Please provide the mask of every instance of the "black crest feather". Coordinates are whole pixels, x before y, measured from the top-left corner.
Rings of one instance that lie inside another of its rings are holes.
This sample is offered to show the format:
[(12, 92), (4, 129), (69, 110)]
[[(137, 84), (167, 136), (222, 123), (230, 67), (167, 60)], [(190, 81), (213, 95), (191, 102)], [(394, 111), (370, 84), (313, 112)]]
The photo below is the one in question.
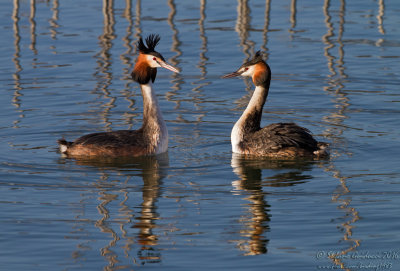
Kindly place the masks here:
[(155, 48), (159, 42), (160, 40), (160, 36), (157, 34), (151, 34), (145, 39), (146, 43), (146, 46), (144, 43), (142, 38), (140, 38), (137, 45), (140, 52), (147, 54), (154, 52), (155, 52)]
[(261, 51), (257, 51), (253, 58), (242, 65), (245, 66), (250, 66), (262, 61), (264, 61), (263, 58), (263, 53)]

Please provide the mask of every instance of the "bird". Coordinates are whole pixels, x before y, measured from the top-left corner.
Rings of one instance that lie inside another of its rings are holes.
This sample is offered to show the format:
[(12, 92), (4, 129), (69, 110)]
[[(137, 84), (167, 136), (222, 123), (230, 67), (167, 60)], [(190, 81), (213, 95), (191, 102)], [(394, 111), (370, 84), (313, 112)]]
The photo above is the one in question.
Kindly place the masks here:
[(294, 123), (276, 123), (270, 124), (262, 128), (260, 127), (263, 107), (266, 101), (270, 87), (271, 75), (271, 70), (269, 65), (265, 62), (261, 51), (257, 51), (253, 58), (249, 60), (242, 65), (234, 72), (225, 75), (220, 78), (231, 78), (239, 76), (246, 77), (251, 77), (255, 89), (247, 107), (239, 119), (235, 124), (231, 132), (231, 138), (232, 152), (246, 155), (261, 156), (275, 158), (320, 157), (325, 157), (328, 155), (327, 148), (328, 144), (315, 140), (309, 130)]
[(68, 142), (63, 138), (58, 140), (60, 153), (70, 157), (96, 157), (100, 156), (113, 157), (133, 157), (158, 154), (166, 152), (168, 148), (168, 131), (160, 109), (153, 85), (157, 74), (157, 68), (161, 67), (176, 73), (180, 73), (178, 69), (168, 64), (160, 53), (154, 50), (160, 40), (159, 34), (150, 34), (145, 39), (146, 45), (141, 36), (136, 44), (139, 52), (135, 65), (131, 74), (132, 79), (139, 84), (143, 98), (143, 123), (141, 128), (137, 130), (122, 130), (107, 132), (92, 133), (83, 136), (72, 142)]

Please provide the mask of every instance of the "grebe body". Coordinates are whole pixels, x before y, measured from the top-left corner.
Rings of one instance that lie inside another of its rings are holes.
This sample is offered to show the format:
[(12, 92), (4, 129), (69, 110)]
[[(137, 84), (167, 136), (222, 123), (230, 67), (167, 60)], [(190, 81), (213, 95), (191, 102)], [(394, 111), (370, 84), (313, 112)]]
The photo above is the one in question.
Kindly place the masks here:
[(236, 71), (221, 78), (229, 78), (239, 76), (246, 76), (251, 78), (256, 87), (247, 107), (232, 129), (231, 136), (232, 151), (235, 153), (279, 158), (300, 157), (321, 157), (327, 155), (326, 147), (327, 143), (317, 142), (308, 130), (293, 123), (275, 123), (262, 128), (260, 126), (262, 114), (262, 110), (267, 98), (271, 79), (271, 71), (269, 65), (263, 60), (260, 50), (252, 60), (245, 63)]
[(74, 157), (89, 156), (99, 156), (120, 157), (149, 155), (162, 153), (167, 151), (168, 147), (168, 131), (160, 109), (156, 95), (152, 84), (155, 80), (158, 67), (162, 67), (170, 70), (174, 72), (180, 71), (166, 63), (162, 55), (154, 50), (160, 39), (158, 35), (151, 34), (146, 39), (146, 46), (141, 37), (138, 43), (139, 55), (133, 71), (131, 75), (134, 80), (139, 83), (143, 98), (143, 123), (141, 128), (137, 130), (124, 130), (109, 132), (94, 133), (82, 136), (73, 142), (69, 142), (64, 139), (58, 140), (60, 152), (68, 156)]

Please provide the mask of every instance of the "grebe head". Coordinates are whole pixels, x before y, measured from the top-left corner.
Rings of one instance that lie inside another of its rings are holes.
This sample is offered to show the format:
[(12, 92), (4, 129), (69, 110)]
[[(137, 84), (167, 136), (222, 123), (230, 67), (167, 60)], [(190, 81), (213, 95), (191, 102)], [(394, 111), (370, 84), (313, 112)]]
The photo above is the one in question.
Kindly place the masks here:
[(179, 70), (172, 66), (167, 63), (164, 58), (159, 52), (155, 51), (155, 46), (159, 43), (160, 39), (159, 35), (154, 34), (150, 34), (145, 40), (147, 45), (145, 45), (142, 38), (140, 38), (137, 45), (139, 50), (139, 55), (134, 69), (131, 74), (133, 79), (140, 84), (147, 84), (150, 80), (154, 83), (156, 76), (157, 72), (156, 68), (160, 67), (165, 68), (174, 72), (179, 73)]
[(270, 78), (271, 76), (271, 72), (270, 68), (267, 63), (263, 59), (261, 51), (258, 51), (252, 59), (242, 64), (238, 70), (234, 72), (225, 75), (220, 78), (230, 78), (239, 76), (250, 77), (252, 78), (253, 82), (256, 86), (268, 84), (269, 85)]

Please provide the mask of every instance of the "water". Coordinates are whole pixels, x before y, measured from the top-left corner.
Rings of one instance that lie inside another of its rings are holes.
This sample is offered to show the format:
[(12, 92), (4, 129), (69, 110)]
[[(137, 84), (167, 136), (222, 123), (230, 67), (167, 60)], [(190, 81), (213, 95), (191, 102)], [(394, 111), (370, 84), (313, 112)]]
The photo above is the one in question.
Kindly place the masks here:
[[(1, 270), (265, 270), (397, 270), (400, 265), (399, 232), (400, 156), (399, 86), (400, 64), (400, 4), (394, 1), (213, 1), (15, 1), (0, 2), (1, 28), (0, 119), (0, 218)], [(56, 140), (61, 137), (71, 140), (89, 132), (139, 128), (142, 115), (142, 99), (137, 85), (129, 78), (136, 56), (136, 42), (139, 36), (156, 32), (163, 37), (157, 49), (173, 65), (182, 70), (179, 75), (160, 69), (155, 86), (170, 136), (168, 153), (160, 156), (134, 159), (85, 161), (62, 158), (57, 152)], [(293, 121), (310, 129), (318, 139), (331, 143), (331, 159), (324, 161), (274, 161), (263, 159), (246, 159), (231, 154), (230, 131), (251, 97), (252, 84), (244, 79), (221, 80), (220, 75), (233, 71), (246, 59), (260, 49), (265, 52), (273, 74), (270, 94), (264, 112), (263, 123)]]

